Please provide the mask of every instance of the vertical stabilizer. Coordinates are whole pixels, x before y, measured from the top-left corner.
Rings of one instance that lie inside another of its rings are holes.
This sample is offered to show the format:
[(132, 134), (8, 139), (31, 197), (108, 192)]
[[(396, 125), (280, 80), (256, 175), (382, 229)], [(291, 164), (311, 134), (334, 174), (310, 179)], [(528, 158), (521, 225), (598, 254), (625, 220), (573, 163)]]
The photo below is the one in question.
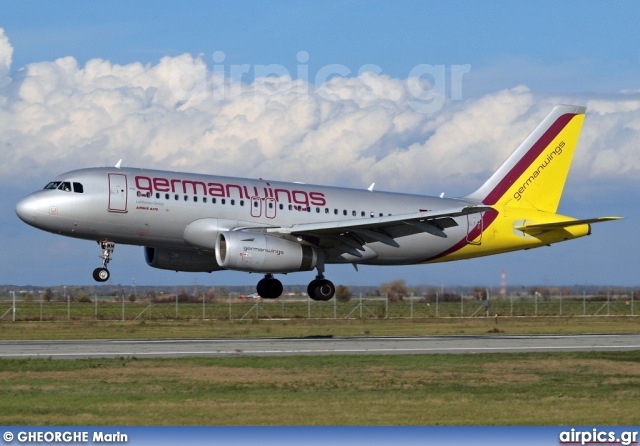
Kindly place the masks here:
[(518, 147), (493, 175), (476, 191), (466, 197), (479, 201), (486, 205), (497, 205), (534, 209), (546, 212), (555, 213), (558, 207), (583, 122), (586, 107), (567, 105), (560, 105), (555, 107), (526, 139)]

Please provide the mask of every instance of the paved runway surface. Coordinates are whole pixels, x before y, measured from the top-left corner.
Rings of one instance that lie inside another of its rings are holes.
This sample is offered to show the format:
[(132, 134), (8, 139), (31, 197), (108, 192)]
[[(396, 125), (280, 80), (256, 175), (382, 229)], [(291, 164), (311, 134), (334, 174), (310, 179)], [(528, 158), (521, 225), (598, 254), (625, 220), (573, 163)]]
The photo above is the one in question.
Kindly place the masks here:
[(529, 335), (507, 336), (441, 336), (419, 337), (373, 337), (269, 339), (171, 339), (149, 340), (89, 340), (67, 341), (0, 341), (0, 358), (50, 357), (55, 359), (133, 357), (229, 356), (310, 355), (351, 354), (449, 354), (472, 353), (510, 352), (604, 351), (640, 350), (640, 334), (620, 335)]

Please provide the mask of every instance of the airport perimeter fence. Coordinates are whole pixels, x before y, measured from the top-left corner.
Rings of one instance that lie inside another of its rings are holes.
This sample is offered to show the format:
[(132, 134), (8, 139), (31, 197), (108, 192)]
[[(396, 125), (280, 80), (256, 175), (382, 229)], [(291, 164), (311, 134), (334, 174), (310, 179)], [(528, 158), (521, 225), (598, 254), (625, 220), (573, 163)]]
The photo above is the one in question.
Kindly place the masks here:
[(595, 317), (618, 316), (637, 316), (637, 297), (632, 294), (621, 296), (560, 296), (551, 298), (514, 296), (503, 298), (493, 298), (488, 301), (469, 296), (462, 296), (457, 299), (447, 298), (445, 302), (437, 298), (409, 297), (400, 302), (393, 302), (385, 296), (354, 296), (347, 302), (339, 302), (335, 299), (328, 302), (316, 302), (307, 297), (283, 297), (273, 300), (230, 297), (209, 300), (203, 297), (191, 299), (191, 302), (170, 302), (158, 303), (120, 298), (94, 296), (87, 302), (77, 302), (70, 299), (53, 301), (20, 300), (12, 296), (0, 296), (0, 322), (15, 321), (53, 321), (90, 320), (99, 321), (186, 320), (313, 319), (406, 319), (495, 317), (557, 317), (570, 316)]

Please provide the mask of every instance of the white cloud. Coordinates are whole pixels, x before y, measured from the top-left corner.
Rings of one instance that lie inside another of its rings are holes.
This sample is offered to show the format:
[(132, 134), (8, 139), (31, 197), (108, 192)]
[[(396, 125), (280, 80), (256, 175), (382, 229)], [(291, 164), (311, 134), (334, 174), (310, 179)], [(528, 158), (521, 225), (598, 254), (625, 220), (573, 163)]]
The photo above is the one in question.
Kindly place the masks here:
[(12, 59), (13, 52), (13, 48), (10, 44), (9, 40), (2, 28), (0, 28), (0, 89), (4, 86), (9, 83), (9, 75)]
[[(10, 74), (13, 49), (0, 28), (0, 88), (0, 133), (0, 149), (7, 160), (0, 165), (1, 182), (17, 181), (94, 165), (111, 165), (123, 157), (124, 165), (365, 187), (375, 180), (379, 189), (434, 193), (444, 190), (462, 194), (478, 186), (557, 103), (567, 103), (566, 98), (536, 95), (524, 85), (457, 102), (449, 101), (436, 113), (420, 113), (414, 102), (436, 100), (428, 93), (428, 84), (367, 73), (352, 78), (334, 77), (318, 86), (284, 76), (258, 78), (249, 84), (212, 74), (201, 58), (188, 55), (162, 58), (156, 65), (131, 64), (119, 65), (100, 59), (90, 60), (81, 68), (73, 57), (31, 64)], [(640, 166), (640, 99), (637, 93), (630, 92), (589, 100), (571, 99), (590, 106), (573, 175), (583, 179), (598, 178), (636, 179)]]

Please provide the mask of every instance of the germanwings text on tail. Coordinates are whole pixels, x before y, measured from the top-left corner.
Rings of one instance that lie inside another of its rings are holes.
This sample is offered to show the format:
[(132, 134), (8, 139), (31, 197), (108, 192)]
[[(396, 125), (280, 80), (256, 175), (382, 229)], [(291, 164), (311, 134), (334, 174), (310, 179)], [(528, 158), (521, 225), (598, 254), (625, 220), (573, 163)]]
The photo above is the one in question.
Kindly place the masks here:
[(143, 246), (146, 262), (152, 267), (177, 271), (210, 272), (226, 269), (265, 274), (256, 287), (262, 298), (278, 298), (284, 287), (273, 274), (317, 270), (316, 277), (309, 283), (308, 294), (314, 300), (330, 300), (336, 288), (324, 275), (327, 264), (403, 265), (459, 260), (543, 246), (591, 234), (591, 223), (620, 219), (616, 217), (577, 219), (556, 213), (584, 118), (585, 107), (562, 105), (555, 107), (489, 179), (472, 194), (454, 199), (302, 184), (130, 168), (87, 168), (64, 173), (16, 205), (16, 213), (25, 222), (39, 229), (66, 236), (97, 241), (101, 249), (102, 266), (93, 271), (95, 281), (104, 282), (110, 277), (107, 267), (117, 243)]

